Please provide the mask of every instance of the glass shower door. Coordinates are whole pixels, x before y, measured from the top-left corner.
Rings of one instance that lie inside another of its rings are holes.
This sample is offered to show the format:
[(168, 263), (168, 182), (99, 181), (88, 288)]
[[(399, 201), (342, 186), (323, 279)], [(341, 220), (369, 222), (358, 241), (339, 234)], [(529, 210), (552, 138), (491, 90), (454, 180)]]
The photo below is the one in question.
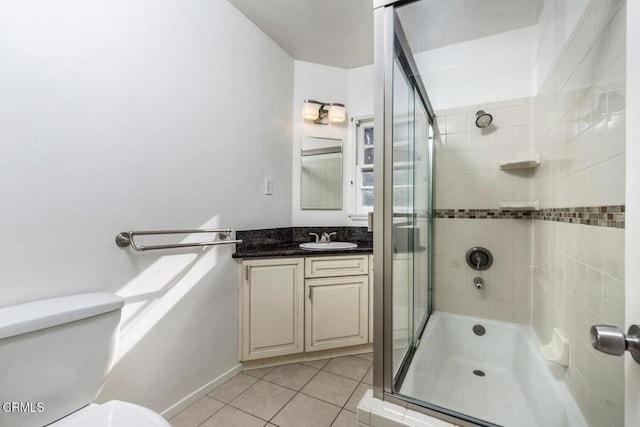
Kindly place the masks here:
[(393, 230), (393, 261), (392, 265), (393, 335), (393, 372), (396, 377), (404, 361), (409, 355), (414, 343), (413, 288), (414, 265), (413, 256), (414, 222), (413, 224), (414, 194), (413, 188), (414, 180), (414, 126), (415, 100), (413, 90), (399, 62), (396, 58), (394, 65), (393, 85), (394, 89), (393, 109), (392, 154), (393, 174), (392, 178)]
[(393, 236), (392, 289), (393, 310), (392, 321), (393, 326), (392, 335), (393, 344), (392, 363), (394, 382), (398, 388), (402, 381), (403, 369), (416, 347), (429, 313), (430, 246), (429, 241), (431, 235), (430, 226), (431, 190), (430, 167), (431, 149), (430, 138), (431, 127), (427, 111), (410, 77), (403, 66), (401, 56), (394, 61), (393, 74), (393, 96), (392, 165), (392, 198)]

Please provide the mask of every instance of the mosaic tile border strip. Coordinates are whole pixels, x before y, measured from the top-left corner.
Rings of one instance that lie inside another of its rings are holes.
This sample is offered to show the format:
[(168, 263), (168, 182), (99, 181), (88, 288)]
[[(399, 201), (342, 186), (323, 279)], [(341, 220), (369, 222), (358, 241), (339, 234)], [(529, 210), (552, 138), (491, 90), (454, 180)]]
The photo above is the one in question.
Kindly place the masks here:
[(488, 209), (436, 209), (434, 213), (435, 218), (460, 219), (534, 219), (534, 211), (524, 210), (510, 210)]
[(625, 228), (625, 205), (614, 205), (612, 206), (586, 207), (554, 208), (544, 209), (535, 212), (535, 219), (540, 220), (561, 222), (612, 228)]
[(530, 219), (560, 222), (594, 226), (625, 229), (625, 205), (614, 205), (612, 206), (584, 207), (554, 208), (542, 209), (537, 211), (527, 210), (470, 209), (436, 209), (434, 213), (435, 218), (446, 219)]

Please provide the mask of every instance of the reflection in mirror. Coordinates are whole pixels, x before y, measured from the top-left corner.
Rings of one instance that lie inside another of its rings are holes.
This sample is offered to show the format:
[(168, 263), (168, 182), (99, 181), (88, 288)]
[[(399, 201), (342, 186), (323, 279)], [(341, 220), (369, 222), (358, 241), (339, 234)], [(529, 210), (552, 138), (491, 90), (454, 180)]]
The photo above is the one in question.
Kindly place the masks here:
[(301, 147), (301, 210), (342, 210), (342, 140), (325, 138), (303, 137)]

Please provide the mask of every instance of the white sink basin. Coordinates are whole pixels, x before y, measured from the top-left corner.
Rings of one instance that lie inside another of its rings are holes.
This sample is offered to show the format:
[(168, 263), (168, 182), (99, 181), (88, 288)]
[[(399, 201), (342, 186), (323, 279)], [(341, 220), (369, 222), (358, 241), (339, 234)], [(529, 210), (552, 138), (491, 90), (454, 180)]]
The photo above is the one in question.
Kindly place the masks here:
[(317, 242), (300, 243), (299, 246), (301, 249), (314, 251), (335, 250), (341, 250), (357, 248), (358, 246), (357, 244), (348, 242), (327, 242), (325, 243)]

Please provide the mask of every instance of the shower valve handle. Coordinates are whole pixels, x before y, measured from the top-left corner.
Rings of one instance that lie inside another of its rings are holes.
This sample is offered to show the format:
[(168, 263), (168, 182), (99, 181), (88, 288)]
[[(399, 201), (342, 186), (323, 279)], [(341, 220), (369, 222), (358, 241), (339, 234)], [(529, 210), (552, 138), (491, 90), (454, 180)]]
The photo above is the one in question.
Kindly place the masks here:
[(626, 335), (621, 330), (614, 326), (606, 325), (592, 325), (590, 331), (591, 341), (593, 348), (604, 353), (617, 356), (622, 356), (628, 350), (636, 362), (640, 364), (640, 326), (631, 324)]

